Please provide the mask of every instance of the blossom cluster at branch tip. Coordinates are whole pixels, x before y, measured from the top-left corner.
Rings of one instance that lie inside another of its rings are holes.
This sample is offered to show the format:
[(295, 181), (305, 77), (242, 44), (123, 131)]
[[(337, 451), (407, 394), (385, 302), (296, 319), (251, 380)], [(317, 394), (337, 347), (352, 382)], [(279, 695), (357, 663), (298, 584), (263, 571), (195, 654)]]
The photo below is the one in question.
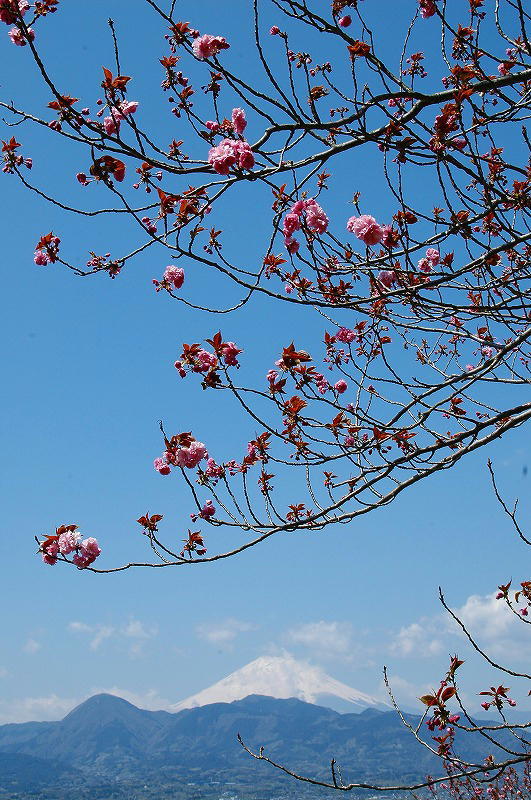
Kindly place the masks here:
[(242, 135), (247, 125), (245, 113), (243, 109), (239, 108), (233, 108), (231, 117), (233, 126), (235, 134)]
[(35, 40), (35, 33), (32, 27), (28, 28), (25, 33), (20, 27), (15, 26), (8, 31), (9, 38), (14, 45), (19, 46), (26, 46), (27, 42)]
[(181, 288), (184, 282), (185, 277), (185, 273), (183, 268), (172, 265), (168, 265), (165, 270), (163, 276), (163, 282), (174, 288), (179, 289)]
[(0, 21), (6, 24), (12, 24), (16, 22), (19, 14), (23, 16), (26, 14), (30, 7), (28, 0), (0, 0)]
[(127, 117), (128, 115), (136, 113), (139, 103), (138, 101), (126, 101), (124, 100), (115, 107), (110, 108), (110, 114), (103, 119), (103, 126), (107, 135), (111, 135), (119, 132), (121, 121)]
[[(17, 23), (20, 17), (23, 17), (29, 11), (30, 7), (28, 0), (0, 0), (0, 21), (9, 24)], [(33, 41), (35, 37), (35, 31), (31, 28), (27, 28), (25, 33), (22, 27), (16, 25), (7, 32), (12, 43), (18, 46), (25, 46), (28, 40)]]
[(368, 246), (377, 244), (381, 242), (384, 236), (384, 228), (370, 215), (362, 215), (358, 217), (352, 216), (347, 222), (347, 229)]
[(191, 469), (196, 467), (202, 460), (208, 458), (208, 453), (204, 444), (196, 440), (189, 434), (182, 434), (173, 438), (167, 444), (167, 448), (161, 457), (156, 458), (153, 463), (154, 469), (162, 475), (168, 475), (171, 471), (171, 467), (178, 467)]
[(436, 12), (436, 6), (434, 0), (418, 0), (420, 11), (421, 17), (425, 19), (433, 16)]
[(22, 145), (13, 137), (8, 141), (2, 140), (2, 146), (1, 151), (3, 154), (4, 163), (2, 169), (3, 172), (9, 174), (13, 174), (18, 166), (24, 166), (30, 170), (34, 164), (31, 158), (26, 158), (15, 151)]
[(195, 38), (192, 44), (193, 55), (199, 60), (204, 60), (218, 54), (221, 50), (228, 49), (230, 46), (224, 37), (220, 36), (215, 36), (208, 34), (204, 34)]
[(45, 266), (56, 261), (58, 257), (60, 238), (54, 235), (51, 231), (50, 233), (42, 237), (37, 244), (34, 255), (34, 263), (40, 266)]
[(329, 218), (321, 207), (313, 197), (308, 199), (296, 201), (285, 216), (283, 222), (283, 230), (285, 245), (290, 254), (294, 254), (298, 252), (300, 245), (298, 241), (293, 238), (293, 233), (301, 229), (302, 221), (305, 220), (306, 228), (312, 233), (322, 234), (327, 230), (329, 222)]
[(238, 140), (225, 138), (218, 145), (211, 148), (208, 154), (208, 162), (214, 168), (215, 172), (221, 175), (228, 175), (231, 167), (250, 170), (255, 165), (254, 155), (248, 142), (244, 140)]
[(198, 514), (191, 514), (190, 516), (192, 521), (195, 522), (199, 518), (207, 520), (216, 515), (216, 509), (214, 505), (212, 500), (208, 500), (203, 506)]
[(97, 541), (94, 537), (83, 538), (76, 525), (63, 525), (56, 529), (56, 533), (48, 536), (39, 546), (43, 562), (49, 565), (55, 565), (62, 555), (63, 560), (69, 560), (65, 557), (73, 554), (72, 561), (79, 569), (83, 569), (91, 565), (102, 552)]

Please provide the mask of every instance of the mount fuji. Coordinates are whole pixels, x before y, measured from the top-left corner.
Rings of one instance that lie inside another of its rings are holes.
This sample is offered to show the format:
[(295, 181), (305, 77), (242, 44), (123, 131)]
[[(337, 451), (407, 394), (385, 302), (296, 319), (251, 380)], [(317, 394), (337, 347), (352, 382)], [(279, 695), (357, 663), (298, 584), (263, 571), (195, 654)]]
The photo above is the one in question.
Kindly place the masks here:
[(320, 668), (298, 660), (287, 653), (281, 656), (261, 656), (206, 689), (183, 700), (169, 707), (169, 711), (175, 712), (217, 703), (229, 703), (240, 700), (250, 695), (263, 695), (279, 699), (295, 698), (305, 702), (329, 708), (342, 713), (346, 712), (355, 713), (370, 708), (378, 710), (389, 710), (390, 705), (345, 684), (331, 677)]

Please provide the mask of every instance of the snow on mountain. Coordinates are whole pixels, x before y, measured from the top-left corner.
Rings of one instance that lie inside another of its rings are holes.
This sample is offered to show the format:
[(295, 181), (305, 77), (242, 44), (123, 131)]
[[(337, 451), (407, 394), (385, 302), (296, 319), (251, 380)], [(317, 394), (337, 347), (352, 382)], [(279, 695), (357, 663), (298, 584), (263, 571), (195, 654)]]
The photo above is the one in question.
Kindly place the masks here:
[(258, 658), (204, 690), (171, 706), (168, 710), (176, 712), (186, 709), (221, 702), (228, 703), (245, 698), (250, 695), (264, 695), (280, 699), (295, 698), (310, 703), (327, 707), (342, 712), (358, 712), (368, 708), (387, 710), (390, 706), (331, 677), (320, 668), (297, 660), (287, 653), (282, 656), (263, 656)]

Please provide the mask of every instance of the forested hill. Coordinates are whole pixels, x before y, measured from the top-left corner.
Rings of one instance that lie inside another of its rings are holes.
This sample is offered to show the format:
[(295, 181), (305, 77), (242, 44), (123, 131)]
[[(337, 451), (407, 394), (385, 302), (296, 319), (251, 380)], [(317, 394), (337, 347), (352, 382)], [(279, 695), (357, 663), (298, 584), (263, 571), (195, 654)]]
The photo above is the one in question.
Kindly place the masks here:
[[(95, 695), (67, 715), (62, 721), (5, 725), (0, 727), (0, 798), (37, 796), (62, 800), (115, 797), (195, 797), (201, 786), (201, 796), (219, 797), (226, 791), (243, 799), (301, 792), (304, 788), (270, 766), (250, 758), (237, 743), (238, 731), (252, 749), (264, 746), (266, 754), (299, 772), (323, 778), (328, 777), (330, 759), (336, 757), (346, 781), (376, 780), (385, 783), (409, 781), (439, 772), (436, 759), (416, 741), (394, 713), (370, 709), (358, 714), (343, 714), (294, 699), (281, 700), (255, 695), (233, 703), (219, 703), (174, 713), (141, 710), (125, 700), (109, 695)], [(465, 757), (476, 761), (485, 756), (484, 742), (467, 735)]]

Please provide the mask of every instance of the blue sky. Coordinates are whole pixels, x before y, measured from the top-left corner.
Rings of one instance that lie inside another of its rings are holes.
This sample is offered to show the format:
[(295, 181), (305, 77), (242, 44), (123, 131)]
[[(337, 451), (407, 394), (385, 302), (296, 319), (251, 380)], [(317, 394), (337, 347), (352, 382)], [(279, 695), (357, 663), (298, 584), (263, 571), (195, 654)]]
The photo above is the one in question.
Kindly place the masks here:
[[(0, 658), (0, 722), (60, 717), (78, 701), (98, 690), (113, 690), (147, 707), (163, 707), (203, 688), (263, 653), (287, 651), (322, 666), (338, 679), (373, 695), (381, 691), (381, 667), (388, 664), (400, 697), (411, 707), (414, 697), (436, 682), (450, 652), (466, 653), (464, 645), (447, 627), (437, 600), (437, 585), (443, 585), (450, 600), (482, 634), (492, 650), (529, 654), (520, 633), (513, 633), (488, 597), (501, 581), (517, 578), (523, 552), (490, 494), (485, 451), (470, 457), (450, 473), (433, 477), (388, 507), (337, 531), (282, 535), (228, 562), (171, 570), (136, 570), (113, 576), (97, 576), (70, 569), (45, 567), (35, 553), (34, 537), (64, 522), (77, 522), (84, 534), (97, 536), (104, 550), (100, 561), (105, 567), (147, 555), (135, 519), (146, 511), (163, 513), (176, 536), (191, 510), (189, 498), (177, 481), (157, 475), (151, 465), (161, 449), (158, 419), (166, 420), (169, 430), (191, 430), (223, 459), (241, 451), (255, 429), (229, 402), (220, 402), (188, 379), (180, 382), (173, 367), (182, 341), (197, 341), (221, 327), (226, 338), (243, 343), (246, 374), (263, 376), (292, 337), (303, 346), (322, 336), (323, 322), (315, 315), (258, 298), (230, 318), (206, 318), (154, 292), (150, 280), (161, 275), (168, 258), (162, 253), (148, 253), (112, 282), (104, 274), (83, 280), (61, 269), (35, 267), (31, 256), (38, 236), (53, 228), (71, 258), (84, 258), (89, 249), (118, 252), (135, 244), (136, 231), (102, 221), (78, 222), (21, 189), (13, 176), (2, 176), (4, 307), (1, 319), (4, 378), (1, 421), (3, 453), (0, 589), (4, 611)], [(141, 100), (137, 122), (168, 127), (168, 139), (179, 136), (179, 124), (155, 98), (161, 74), (157, 59), (165, 53), (164, 30), (146, 4), (114, 0), (87, 6), (64, 0), (58, 13), (39, 28), (39, 43), (63, 91), (95, 102), (102, 64), (111, 64), (113, 56), (105, 19), (114, 17), (122, 45), (123, 72), (134, 75), (130, 97)], [(32, 176), (76, 202), (95, 203), (102, 187), (81, 188), (73, 176), (88, 165), (69, 147), (58, 149), (53, 135), (38, 139), (28, 126), (13, 131), (36, 162)], [(49, 100), (23, 48), (13, 48), (2, 29), (2, 57), (11, 67), (0, 93), (40, 112)], [(234, 0), (230, 20), (219, 4), (208, 0), (200, 6), (209, 31), (227, 36), (233, 45), (229, 54), (235, 69), (247, 68), (250, 18), (245, 0)], [(490, 449), (502, 489), (524, 501), (528, 482), (523, 472), (530, 437), (519, 429)], [(370, 159), (343, 170), (330, 191), (329, 209), (347, 217), (352, 191), (362, 185), (369, 205), (383, 218), (391, 203), (372, 182)], [(244, 196), (237, 209), (223, 212), (229, 246), (244, 246), (250, 259), (263, 253), (259, 211)], [(189, 268), (185, 287), (195, 299), (214, 295), (229, 303), (234, 291)], [(390, 31), (408, 24), (401, 11), (411, 3), (401, 0), (382, 34), (382, 47), (397, 50)], [(203, 30), (206, 23), (195, 15), (196, 4), (183, 2), (181, 15)], [(468, 672), (476, 680), (479, 666)]]

